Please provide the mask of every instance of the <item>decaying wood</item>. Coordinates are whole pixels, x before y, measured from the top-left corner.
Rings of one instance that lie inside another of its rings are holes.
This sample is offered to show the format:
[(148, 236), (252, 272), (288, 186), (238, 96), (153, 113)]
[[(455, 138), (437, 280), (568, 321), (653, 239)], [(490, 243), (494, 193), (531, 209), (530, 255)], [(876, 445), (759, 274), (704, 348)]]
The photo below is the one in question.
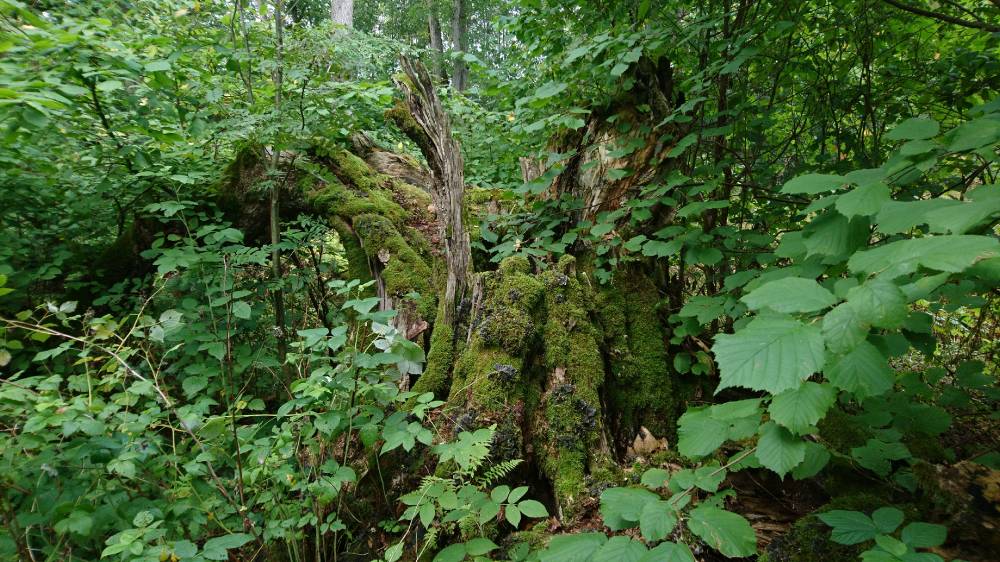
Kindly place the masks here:
[(399, 61), (408, 79), (397, 79), (396, 84), (404, 94), (408, 111), (419, 130), (404, 126), (404, 130), (417, 143), (425, 157), (431, 170), (432, 184), (431, 192), (437, 212), (440, 235), (445, 244), (448, 276), (444, 298), (445, 321), (453, 325), (457, 315), (457, 305), (465, 295), (471, 273), (471, 247), (469, 237), (463, 226), (464, 163), (459, 143), (451, 134), (450, 120), (444, 111), (434, 88), (434, 83), (425, 66), (402, 55)]

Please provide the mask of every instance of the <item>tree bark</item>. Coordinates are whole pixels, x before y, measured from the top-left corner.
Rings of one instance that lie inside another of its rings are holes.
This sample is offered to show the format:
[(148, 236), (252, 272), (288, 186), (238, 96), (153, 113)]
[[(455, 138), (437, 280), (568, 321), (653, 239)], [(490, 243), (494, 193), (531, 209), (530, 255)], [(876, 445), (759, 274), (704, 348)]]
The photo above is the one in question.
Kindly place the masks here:
[(456, 60), (452, 78), (452, 85), (454, 89), (461, 92), (467, 88), (468, 76), (468, 68), (466, 62), (460, 57), (464, 53), (467, 47), (467, 41), (466, 37), (468, 25), (467, 0), (453, 0), (452, 33), (452, 49), (460, 55)]
[(444, 82), (448, 82), (448, 76), (443, 65), (443, 56), (444, 48), (440, 21), (437, 14), (435, 3), (433, 0), (427, 0), (428, 16), (428, 27), (430, 43), (430, 47), (432, 51), (432, 72)]
[(435, 91), (433, 82), (426, 68), (420, 63), (401, 56), (400, 62), (408, 80), (397, 80), (397, 86), (403, 91), (412, 123), (408, 122), (405, 115), (393, 115), (406, 133), (417, 142), (429, 165), (432, 176), (432, 195), (438, 218), (439, 233), (444, 242), (448, 274), (444, 302), (444, 319), (447, 324), (454, 326), (457, 315), (457, 306), (466, 293), (471, 275), (471, 244), (463, 223), (464, 163), (459, 142), (452, 137), (449, 118), (443, 109)]
[(353, 18), (354, 0), (331, 0), (331, 18), (334, 23), (340, 24), (353, 29)]

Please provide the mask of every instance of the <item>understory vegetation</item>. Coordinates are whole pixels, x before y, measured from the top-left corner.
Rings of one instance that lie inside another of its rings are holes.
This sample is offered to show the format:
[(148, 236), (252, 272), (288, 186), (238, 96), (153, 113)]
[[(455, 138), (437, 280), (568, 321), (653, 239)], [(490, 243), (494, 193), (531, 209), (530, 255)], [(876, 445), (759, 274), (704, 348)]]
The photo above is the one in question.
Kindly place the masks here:
[(583, 0), (0, 0), (0, 561), (317, 562), (379, 561), (648, 562), (990, 562), (1000, 551), (1000, 182), (1000, 0)]

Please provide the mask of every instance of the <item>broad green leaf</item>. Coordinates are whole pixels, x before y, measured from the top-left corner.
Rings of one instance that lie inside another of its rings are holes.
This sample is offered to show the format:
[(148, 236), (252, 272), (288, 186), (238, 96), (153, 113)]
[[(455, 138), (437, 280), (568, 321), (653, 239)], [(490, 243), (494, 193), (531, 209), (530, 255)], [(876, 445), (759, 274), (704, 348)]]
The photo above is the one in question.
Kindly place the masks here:
[(849, 290), (846, 299), (863, 323), (882, 328), (898, 328), (903, 324), (909, 312), (905, 296), (900, 288), (893, 282), (880, 278), (875, 278)]
[(698, 458), (710, 454), (723, 444), (727, 438), (727, 423), (713, 418), (708, 408), (690, 410), (681, 416), (678, 421), (678, 451), (683, 455), (689, 458)]
[(671, 505), (667, 501), (659, 500), (646, 503), (640, 515), (639, 523), (641, 532), (644, 539), (651, 542), (657, 542), (668, 537), (673, 530), (677, 523), (677, 518), (676, 513)]
[(640, 482), (645, 486), (651, 489), (659, 488), (665, 485), (669, 478), (670, 474), (667, 470), (660, 468), (650, 468), (642, 474)]
[(928, 200), (906, 201), (890, 201), (884, 204), (876, 216), (877, 230), (885, 234), (896, 234), (905, 232), (914, 227), (928, 222), (926, 217), (928, 213), (960, 204), (960, 202), (950, 199), (937, 198)]
[(640, 542), (625, 536), (616, 536), (610, 538), (607, 542), (596, 551), (592, 559), (593, 562), (639, 562), (647, 552), (646, 547)]
[(466, 554), (470, 556), (482, 556), (500, 547), (487, 538), (478, 537), (470, 540), (465, 543)]
[(689, 512), (688, 528), (710, 546), (724, 555), (732, 558), (750, 556), (756, 553), (756, 537), (752, 528), (747, 520), (740, 515), (714, 507), (702, 505)]
[[(649, 257), (667, 257), (677, 253), (682, 248), (682, 242), (678, 240), (663, 241), (657, 240), (650, 240), (642, 245), (642, 255)], [(593, 233), (593, 228), (591, 232)]]
[(209, 539), (203, 546), (202, 555), (205, 559), (214, 560), (229, 560), (228, 550), (240, 547), (254, 539), (251, 535), (243, 533), (237, 533)]
[(891, 471), (891, 462), (911, 458), (912, 455), (904, 444), (899, 442), (887, 442), (877, 439), (869, 439), (863, 447), (855, 447), (850, 450), (851, 455), (858, 464), (884, 477), (888, 476)]
[(963, 124), (948, 134), (951, 140), (948, 150), (952, 152), (959, 152), (971, 150), (986, 146), (1000, 141), (1000, 119), (990, 118), (978, 118)]
[(848, 353), (835, 360), (831, 366), (825, 370), (825, 376), (837, 388), (853, 393), (860, 397), (876, 396), (884, 393), (892, 388), (894, 381), (893, 374), (887, 363), (886, 359), (878, 349), (866, 340), (860, 344)]
[(863, 318), (856, 306), (850, 302), (844, 302), (835, 307), (823, 317), (822, 330), (827, 349), (834, 353), (846, 353), (864, 341), (871, 327)]
[(539, 562), (587, 562), (591, 560), (596, 550), (606, 543), (609, 538), (602, 532), (589, 532), (576, 534), (558, 535), (552, 538), (547, 548), (539, 556)]
[(806, 381), (800, 387), (782, 392), (774, 397), (768, 410), (772, 420), (797, 434), (802, 434), (807, 431), (823, 418), (836, 399), (836, 393), (829, 385)]
[(897, 539), (887, 535), (877, 535), (875, 538), (876, 545), (885, 551), (895, 556), (902, 556), (907, 552), (908, 548), (906, 545)]
[(874, 511), (871, 516), (873, 521), (881, 533), (891, 533), (895, 531), (904, 520), (904, 515), (902, 511), (893, 507), (883, 507)]
[(891, 199), (890, 189), (883, 183), (879, 182), (856, 188), (842, 195), (836, 200), (835, 207), (841, 214), (849, 218), (857, 216), (870, 216), (879, 213), (885, 203)]
[(872, 519), (863, 513), (855, 511), (839, 510), (835, 510), (818, 514), (819, 519), (833, 528), (831, 536), (832, 540), (840, 544), (852, 545), (874, 539), (879, 531)]
[(786, 277), (763, 285), (746, 295), (741, 299), (750, 309), (757, 310), (766, 307), (781, 313), (812, 312), (832, 306), (836, 301), (834, 295), (818, 284), (815, 280), (798, 277)]
[(639, 522), (641, 513), (646, 503), (660, 500), (659, 496), (645, 489), (635, 488), (618, 487), (605, 490), (600, 496), (600, 509), (605, 525), (613, 531), (617, 531), (636, 526)]
[(244, 319), (249, 319), (251, 316), (251, 307), (247, 302), (243, 301), (237, 301), (233, 303), (232, 308), (233, 315), (237, 318)]
[(567, 88), (567, 84), (560, 82), (552, 82), (550, 81), (538, 88), (533, 96), (537, 99), (545, 99), (559, 94)]
[(942, 545), (947, 538), (947, 528), (941, 525), (918, 522), (914, 522), (909, 524), (903, 528), (901, 535), (902, 541), (913, 548), (931, 548)]
[(943, 235), (937, 236), (897, 241), (870, 250), (859, 252), (850, 258), (848, 265), (852, 272), (871, 274), (876, 273), (892, 278), (914, 272), (921, 266), (938, 271), (953, 272), (960, 272), (982, 259), (991, 258), (1000, 255), (1000, 243), (993, 237), (970, 235)]
[(963, 234), (992, 216), (1000, 214), (1000, 199), (992, 198), (981, 201), (968, 201), (931, 211), (926, 214), (926, 220), (931, 232), (942, 233)]
[(919, 140), (931, 138), (937, 135), (940, 128), (938, 123), (931, 119), (923, 117), (914, 117), (906, 120), (893, 127), (884, 137), (887, 140), (895, 141), (898, 140)]
[(150, 62), (145, 65), (145, 70), (148, 72), (153, 72), (166, 71), (171, 68), (170, 62), (166, 60), (159, 60)]
[(758, 459), (763, 466), (773, 471), (782, 477), (804, 461), (806, 450), (805, 441), (793, 435), (789, 431), (773, 422), (762, 425), (756, 453)]
[(811, 195), (836, 189), (847, 183), (846, 179), (839, 175), (835, 175), (811, 173), (799, 176), (785, 183), (781, 190), (782, 193), (795, 194), (807, 194)]
[(639, 562), (696, 562), (694, 556), (686, 545), (667, 541), (650, 550)]
[(456, 543), (458, 544), (453, 544), (441, 550), (434, 558), (432, 562), (460, 562), (464, 560), (466, 556), (465, 543)]
[(831, 456), (824, 446), (815, 442), (810, 441), (806, 443), (805, 458), (802, 463), (794, 468), (791, 474), (795, 480), (802, 480), (813, 477), (821, 471), (829, 461)]
[(870, 236), (868, 219), (864, 217), (857, 217), (850, 219), (838, 213), (828, 212), (809, 223), (803, 232), (804, 241), (807, 251), (807, 256), (825, 256), (824, 263), (837, 263), (846, 258), (867, 244)]
[(764, 390), (775, 394), (797, 387), (799, 383), (821, 369), (825, 360), (823, 338), (819, 328), (785, 316), (762, 316), (755, 319), (735, 334), (719, 334), (712, 349), (720, 368), (720, 383), (716, 391), (731, 387), (742, 387), (754, 390)]
[(547, 517), (548, 513), (543, 504), (535, 500), (528, 499), (518, 503), (518, 508), (524, 516), (535, 518)]

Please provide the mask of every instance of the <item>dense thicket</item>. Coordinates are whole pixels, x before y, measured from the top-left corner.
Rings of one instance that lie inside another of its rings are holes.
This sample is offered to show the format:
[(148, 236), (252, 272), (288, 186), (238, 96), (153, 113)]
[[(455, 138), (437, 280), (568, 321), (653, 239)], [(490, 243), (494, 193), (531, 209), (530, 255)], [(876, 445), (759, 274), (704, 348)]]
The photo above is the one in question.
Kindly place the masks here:
[(1000, 2), (993, 0), (672, 1), (284, 0), (75, 2), (0, 0), (0, 558), (5, 560), (600, 561), (916, 562), (993, 560), (1000, 543), (1000, 433), (996, 359), (1000, 281)]

